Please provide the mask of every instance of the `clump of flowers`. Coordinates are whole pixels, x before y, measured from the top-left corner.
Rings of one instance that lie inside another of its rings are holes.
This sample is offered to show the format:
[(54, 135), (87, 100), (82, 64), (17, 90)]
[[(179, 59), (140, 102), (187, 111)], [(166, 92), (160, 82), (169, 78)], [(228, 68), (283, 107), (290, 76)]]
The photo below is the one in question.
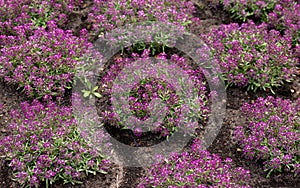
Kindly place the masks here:
[(30, 24), (31, 20), (30, 16), (27, 14), (30, 10), (28, 5), (30, 4), (31, 0), (20, 1), (16, 0), (10, 0), (6, 1), (1, 1), (0, 4), (0, 35), (6, 35), (4, 34), (10, 35), (15, 33), (11, 31), (13, 27), (17, 26), (26, 25)]
[(287, 32), (293, 36), (293, 44), (294, 46), (300, 43), (299, 41), (300, 37), (300, 4), (292, 0), (285, 0), (279, 2), (281, 3), (277, 3), (272, 12), (268, 14), (268, 18), (267, 23), (271, 26), (282, 32)]
[[(87, 52), (91, 45), (86, 39), (73, 36), (70, 30), (65, 31), (58, 28), (54, 21), (50, 21), (48, 24), (48, 31), (41, 27), (40, 27), (35, 31), (34, 35), (30, 36), (29, 40), (25, 40), (19, 44), (10, 46), (6, 46), (1, 49), (0, 66), (0, 77), (4, 77), (4, 80), (9, 83), (13, 83), (24, 89), (29, 96), (36, 97), (62, 96), (65, 92), (65, 88), (70, 85), (73, 76), (75, 72), (75, 67), (78, 63), (79, 59)], [(18, 31), (20, 37), (25, 36), (25, 32), (21, 27)]]
[(254, 103), (250, 104), (246, 103), (242, 105), (242, 110), (248, 122), (245, 126), (238, 126), (235, 132), (235, 137), (241, 145), (244, 153), (247, 158), (264, 161), (265, 170), (268, 171), (268, 176), (273, 172), (280, 172), (287, 171), (294, 172), (296, 175), (300, 173), (300, 149), (299, 145), (300, 141), (300, 99), (299, 99), (293, 103), (289, 100), (285, 100), (280, 98), (275, 98), (271, 96), (264, 98), (258, 98)]
[(34, 35), (35, 30), (36, 30), (40, 27), (47, 28), (47, 22), (51, 21), (55, 21), (58, 27), (64, 29), (67, 23), (67, 21), (73, 13), (83, 5), (83, 1), (81, 0), (54, 1), (50, 0), (26, 0), (22, 1), (14, 0), (9, 0), (5, 1), (0, 1), (0, 48), (7, 46), (18, 45), (22, 44), (25, 40), (29, 40), (30, 36)]
[(101, 40), (106, 42), (107, 48), (111, 48), (113, 49), (117, 47), (121, 48), (122, 54), (126, 49), (128, 53), (141, 53), (146, 49), (150, 48), (152, 55), (157, 54), (164, 52), (167, 47), (170, 48), (174, 47), (178, 41), (178, 39), (183, 39), (186, 30), (183, 26), (179, 26), (174, 24), (170, 22), (141, 22), (143, 23), (138, 23), (127, 25), (124, 27), (115, 29), (115, 30), (104, 35), (100, 37)]
[(299, 63), (299, 62), (292, 48), (292, 39), (291, 35), (287, 35), (281, 36), (279, 31), (273, 30), (268, 31), (267, 24), (263, 23), (259, 25), (255, 25), (252, 20), (239, 26), (236, 22), (228, 25), (221, 25), (219, 29), (215, 29), (209, 34), (201, 36), (207, 44), (211, 46), (212, 50), (217, 62), (218, 62), (227, 81), (227, 86), (235, 85), (241, 87), (247, 87), (248, 90), (269, 89), (273, 92), (273, 88), (283, 85), (284, 81), (291, 82), (296, 72), (296, 67)]
[(0, 34), (14, 34), (9, 30), (16, 26), (31, 24), (34, 26), (41, 26), (46, 27), (48, 21), (52, 20), (57, 22), (59, 26), (64, 26), (67, 20), (68, 16), (75, 11), (83, 3), (82, 0), (53, 1), (51, 0), (26, 0), (22, 1), (14, 0), (9, 0), (5, 1), (0, 1), (0, 17), (1, 15), (0, 25), (2, 26), (0, 30)]
[(268, 21), (267, 20), (268, 13), (272, 12), (273, 11), (276, 4), (280, 2), (281, 1), (275, 0), (220, 0), (219, 2), (223, 4), (225, 9), (229, 11), (232, 15), (232, 17), (244, 21), (250, 17), (255, 17), (259, 19), (264, 22)]
[(30, 2), (29, 7), (30, 11), (28, 13), (31, 19), (35, 26), (40, 26), (45, 27), (47, 26), (47, 22), (51, 20), (56, 21), (60, 27), (62, 27), (66, 24), (68, 19), (71, 14), (75, 12), (83, 5), (83, 1), (81, 0), (51, 1), (53, 0), (36, 0)]
[(270, 28), (275, 28), (280, 31), (286, 31), (290, 32), (293, 36), (293, 45), (296, 45), (300, 36), (299, 29), (300, 31), (300, 6), (298, 2), (294, 0), (246, 0), (248, 1), (242, 0), (220, 0), (219, 2), (223, 4), (225, 9), (231, 12), (233, 17), (244, 21), (248, 20), (252, 18), (259, 20), (259, 22), (264, 22), (268, 24)]
[(88, 20), (93, 24), (93, 28), (98, 35), (119, 27), (123, 26), (127, 24), (148, 21), (171, 22), (179, 26), (184, 26), (188, 27), (192, 25), (199, 24), (199, 19), (194, 18), (193, 14), (195, 10), (194, 4), (190, 1), (171, 0), (161, 1), (153, 1), (149, 0), (135, 1), (137, 0), (130, 1), (126, 0), (116, 1), (96, 0), (93, 7), (92, 11), (89, 15)]
[(165, 121), (165, 125), (164, 128), (160, 127), (156, 127), (155, 131), (164, 133), (165, 136), (167, 136), (171, 129), (176, 127), (175, 124), (174, 118), (179, 116), (179, 111), (178, 107), (179, 105), (179, 100), (175, 90), (171, 85), (163, 81), (152, 78), (147, 79), (143, 80), (132, 89), (129, 99), (130, 110), (132, 111), (134, 116), (138, 117), (141, 120), (145, 120), (151, 116), (149, 109), (149, 103), (155, 98), (159, 97), (162, 101), (166, 102), (167, 108), (173, 111), (173, 114), (168, 113), (167, 118), (169, 117), (168, 122)]
[(196, 140), (191, 147), (191, 152), (173, 153), (167, 160), (166, 158), (163, 162), (159, 161), (151, 166), (147, 171), (146, 175), (141, 179), (141, 183), (137, 186), (138, 188), (151, 187), (199, 187), (203, 188), (210, 187), (251, 187), (247, 186), (247, 182), (250, 178), (250, 172), (242, 168), (233, 168), (231, 164), (232, 160), (228, 158), (223, 161), (218, 155), (209, 153), (208, 151), (202, 149), (200, 145), (200, 141)]
[[(164, 80), (163, 76), (156, 78), (157, 73), (154, 69), (150, 75), (154, 77), (148, 77), (139, 81), (138, 83), (134, 82), (134, 86), (130, 90), (128, 98), (129, 106), (123, 105), (118, 110), (109, 107), (102, 112), (105, 122), (111, 126), (115, 126), (121, 128), (128, 128), (134, 130), (140, 130), (138, 126), (137, 122), (133, 121), (127, 117), (123, 117), (123, 113), (117, 115), (116, 111), (126, 109), (130, 110), (132, 115), (143, 121), (147, 119), (151, 115), (160, 115), (165, 113), (163, 111), (165, 108), (166, 112), (162, 122), (156, 121), (151, 124), (150, 130), (154, 131), (164, 137), (168, 136), (178, 129), (180, 122), (184, 121), (188, 125), (184, 128), (196, 129), (198, 121), (205, 122), (208, 114), (209, 114), (208, 99), (205, 79), (201, 69), (192, 69), (191, 67), (184, 58), (175, 54), (170, 57), (170, 62), (176, 67), (170, 68), (170, 74), (179, 66), (185, 74), (188, 75), (193, 87), (193, 91), (186, 91), (196, 94), (190, 97), (190, 100), (186, 100), (188, 94), (184, 95), (183, 93), (179, 94), (174, 87), (175, 81), (183, 85), (188, 83), (181, 83), (180, 78), (176, 78), (173, 83), (168, 82), (166, 78)], [(116, 78), (125, 66), (131, 66), (131, 70), (142, 70), (142, 67), (133, 65), (133, 61), (139, 61), (146, 65), (148, 63), (150, 50), (148, 49), (141, 55), (133, 53), (131, 58), (123, 58), (121, 57), (115, 60), (103, 77), (101, 85), (105, 86), (102, 91), (102, 97), (110, 97), (114, 91), (112, 89)], [(167, 106), (161, 107), (160, 111), (155, 114), (150, 114), (149, 110), (153, 110), (155, 107), (151, 106), (150, 102), (156, 99), (161, 100)], [(156, 57), (159, 62), (167, 63), (166, 54), (162, 53), (156, 56)], [(125, 126), (121, 124), (122, 120), (131, 125), (129, 126)], [(181, 110), (186, 110), (187, 112), (184, 116)], [(131, 76), (125, 74), (124, 79)], [(110, 100), (116, 100), (114, 97)], [(123, 80), (123, 78), (117, 78)]]
[(13, 170), (13, 178), (21, 185), (35, 187), (40, 187), (43, 182), (47, 186), (61, 180), (65, 183), (78, 183), (90, 173), (96, 174), (97, 172), (104, 173), (108, 170), (110, 162), (103, 157), (99, 155), (98, 151), (94, 149), (81, 137), (76, 125), (76, 121), (72, 114), (71, 108), (68, 107), (58, 106), (50, 100), (47, 105), (43, 105), (35, 99), (32, 103), (22, 102), (20, 110), (11, 110), (11, 117), (13, 121), (9, 126), (10, 135), (2, 138), (0, 142), (0, 150), (6, 160), (10, 161), (9, 165)]
[(0, 4), (0, 49), (5, 46), (11, 46), (22, 43), (25, 40), (27, 40), (27, 37), (33, 35), (35, 27), (31, 20), (30, 15), (29, 17), (28, 12), (30, 12), (28, 4), (30, 4), (30, 0), (21, 1), (15, 0), (10, 0), (6, 1), (1, 1)]

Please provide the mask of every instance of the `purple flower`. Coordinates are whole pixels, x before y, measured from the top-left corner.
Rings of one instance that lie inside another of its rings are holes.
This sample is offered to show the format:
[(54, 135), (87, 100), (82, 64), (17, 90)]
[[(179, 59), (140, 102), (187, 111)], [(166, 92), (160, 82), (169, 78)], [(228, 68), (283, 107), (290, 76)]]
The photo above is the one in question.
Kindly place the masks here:
[[(80, 137), (78, 137), (76, 126), (77, 121), (74, 118), (70, 107), (58, 106), (53, 102), (49, 101), (44, 106), (39, 100), (35, 100), (30, 103), (23, 102), (20, 109), (11, 111), (11, 116), (13, 123), (8, 127), (13, 136), (4, 136), (0, 141), (0, 152), (5, 154), (5, 159), (10, 160), (10, 166), (14, 172), (14, 178), (18, 179), (20, 184), (25, 185), (38, 186), (42, 181), (49, 180), (53, 181), (62, 180), (69, 181), (80, 180), (80, 173), (77, 168), (82, 168), (82, 165), (87, 165), (84, 167), (90, 172), (102, 172), (107, 169), (110, 164), (106, 160), (102, 163), (103, 157), (98, 154), (90, 153), (94, 150)], [(96, 165), (89, 166), (87, 161), (95, 161), (95, 164), (103, 164), (100, 170)], [(106, 139), (105, 134), (97, 134), (98, 138), (102, 142)], [(67, 149), (72, 147), (72, 150)]]
[[(297, 60), (297, 52), (292, 48), (293, 44), (292, 35), (287, 35), (281, 36), (279, 31), (273, 30), (268, 31), (267, 24), (263, 23), (259, 25), (255, 25), (251, 20), (247, 23), (244, 23), (240, 26), (234, 23), (227, 25), (222, 25), (217, 29), (213, 29), (212, 33), (200, 35), (201, 37), (209, 46), (214, 47), (212, 51), (215, 58), (221, 68), (221, 71), (226, 79), (227, 86), (235, 85), (241, 87), (247, 87), (248, 90), (269, 89), (273, 92), (273, 88), (282, 85), (284, 81), (292, 81), (296, 72), (295, 66), (299, 64)], [(215, 33), (223, 33), (220, 35)]]
[(297, 124), (299, 121), (299, 109), (297, 109), (300, 99), (299, 99), (293, 103), (289, 100), (285, 100), (280, 98), (275, 98), (270, 96), (266, 98), (259, 98), (251, 104), (246, 103), (242, 105), (242, 110), (249, 123), (245, 126), (238, 126), (235, 132), (235, 139), (242, 145), (245, 156), (251, 159), (264, 161), (265, 169), (270, 172), (275, 171), (295, 171), (295, 164), (297, 164), (297, 158), (299, 155), (299, 148), (297, 144), (300, 140), (300, 134), (297, 128)]
[[(147, 120), (151, 115), (164, 114), (166, 111), (166, 114), (162, 121), (150, 122), (154, 125), (150, 129), (164, 137), (171, 135), (181, 122), (183, 116), (180, 117), (182, 111), (183, 113), (184, 104), (178, 105), (181, 97), (176, 94), (177, 85), (175, 83), (180, 81), (175, 79), (172, 83), (169, 83), (159, 75), (158, 79), (155, 76), (141, 80), (129, 87), (132, 88), (128, 97), (129, 106), (125, 105), (125, 104), (121, 106), (122, 112), (127, 112), (125, 113), (117, 114), (110, 109), (106, 112), (102, 113), (103, 118), (108, 125), (113, 126), (120, 127), (121, 121), (129, 123), (127, 128), (133, 130), (134, 134), (139, 135), (142, 133), (138, 122), (135, 122), (133, 118), (128, 117), (126, 113), (132, 113), (141, 121)], [(194, 113), (195, 118), (201, 118), (205, 119), (207, 114), (211, 111), (209, 109), (206, 105), (206, 102), (209, 98), (205, 84), (205, 78), (202, 69), (193, 69), (188, 63), (185, 58), (181, 57), (177, 54), (173, 54), (170, 59), (175, 64), (174, 67), (175, 71), (177, 66), (182, 68), (185, 74), (189, 75), (188, 83), (195, 87), (195, 92), (196, 90), (199, 96), (204, 96), (204, 98), (198, 97), (194, 100), (199, 103), (199, 111), (196, 112), (190, 111), (191, 114)], [(145, 61), (149, 61), (149, 50), (145, 50), (142, 55), (134, 54), (134, 57), (127, 58), (126, 62), (123, 58), (120, 62), (117, 58), (110, 68), (110, 69), (103, 78), (103, 84), (109, 86), (103, 95), (106, 95), (112, 92), (111, 88), (115, 79), (122, 69), (121, 68), (129, 65), (132, 66), (132, 62), (136, 61), (137, 59), (143, 62)], [(156, 106), (151, 106), (151, 101), (156, 99), (162, 100), (166, 105), (166, 107), (158, 109), (155, 114), (150, 114), (150, 110), (156, 109)], [(159, 71), (155, 70), (151, 71), (151, 75), (157, 75)], [(122, 87), (118, 86), (114, 87), (117, 90), (123, 91)], [(190, 124), (192, 128), (196, 128), (198, 124)], [(110, 101), (114, 102), (118, 102), (113, 96)], [(157, 56), (160, 57), (164, 57), (166, 53), (162, 53)], [(162, 64), (165, 58), (160, 58)], [(129, 79), (129, 76), (126, 77), (120, 76), (125, 79)], [(134, 69), (139, 70), (138, 64)], [(184, 91), (187, 92), (194, 92), (192, 91)], [(185, 104), (189, 106), (192, 104)]]
[(249, 187), (246, 183), (250, 177), (250, 172), (241, 168), (231, 168), (230, 165), (233, 160), (227, 159), (223, 162), (218, 155), (211, 154), (207, 151), (201, 149), (200, 140), (195, 140), (192, 146), (192, 150), (188, 152), (174, 153), (166, 160), (161, 159), (157, 162), (147, 169), (146, 174), (141, 180), (137, 188), (156, 186), (163, 187), (177, 187), (173, 185), (179, 184), (185, 187), (200, 187), (215, 186), (213, 187), (223, 186), (227, 187), (238, 186)]
[[(199, 20), (194, 18), (193, 14), (196, 9), (191, 1), (185, 2), (173, 1), (167, 0), (167, 2), (153, 1), (149, 0), (141, 1), (120, 2), (114, 1), (107, 2), (98, 0), (100, 1), (95, 1), (94, 5), (90, 14), (89, 13), (88, 21), (93, 24), (93, 28), (97, 33), (105, 31), (104, 32), (123, 26), (127, 23), (131, 23), (147, 21), (147, 20), (165, 22), (172, 22), (180, 26), (187, 26), (191, 30), (195, 30), (199, 24)], [(192, 20), (194, 20), (192, 24), (187, 23)]]

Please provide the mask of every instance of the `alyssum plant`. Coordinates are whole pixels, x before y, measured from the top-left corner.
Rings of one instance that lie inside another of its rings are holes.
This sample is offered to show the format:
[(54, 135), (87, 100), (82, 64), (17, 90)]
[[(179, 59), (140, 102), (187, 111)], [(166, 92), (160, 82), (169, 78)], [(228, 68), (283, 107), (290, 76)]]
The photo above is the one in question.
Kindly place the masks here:
[(300, 99), (299, 99), (293, 103), (289, 100), (285, 100), (280, 98), (275, 98), (271, 96), (265, 98), (259, 98), (251, 104), (246, 103), (242, 105), (242, 110), (248, 122), (245, 126), (238, 126), (235, 132), (235, 139), (239, 142), (246, 157), (255, 160), (262, 160), (266, 171), (268, 171), (267, 177), (273, 172), (281, 172), (286, 171), (293, 172), (297, 176), (300, 172), (300, 150), (299, 146), (300, 142)]
[(292, 48), (292, 39), (291, 35), (287, 35), (281, 36), (280, 32), (276, 30), (268, 30), (267, 24), (263, 23), (259, 25), (255, 25), (252, 20), (239, 26), (236, 22), (228, 25), (221, 25), (221, 27), (213, 30), (210, 34), (202, 35), (203, 40), (212, 47), (212, 52), (217, 61), (226, 80), (228, 86), (235, 85), (241, 87), (247, 87), (248, 90), (256, 91), (257, 89), (261, 89), (265, 90), (269, 89), (274, 93), (273, 89), (283, 85), (284, 81), (289, 82), (293, 80), (297, 70), (295, 66), (299, 65), (299, 61), (295, 52)]
[[(20, 185), (28, 187), (38, 187), (42, 186), (49, 187), (49, 185), (61, 180), (65, 183), (78, 183), (89, 174), (106, 173), (111, 163), (103, 157), (97, 150), (93, 149), (89, 143), (81, 136), (81, 132), (77, 128), (78, 121), (73, 117), (71, 108), (59, 106), (49, 100), (47, 105), (43, 105), (35, 99), (32, 103), (24, 102), (21, 105), (21, 110), (11, 110), (11, 117), (13, 121), (9, 126), (9, 135), (3, 137), (0, 141), (0, 151), (4, 159), (10, 161), (9, 165), (13, 171), (13, 180), (17, 181)], [(105, 137), (98, 134), (98, 138), (105, 139)]]

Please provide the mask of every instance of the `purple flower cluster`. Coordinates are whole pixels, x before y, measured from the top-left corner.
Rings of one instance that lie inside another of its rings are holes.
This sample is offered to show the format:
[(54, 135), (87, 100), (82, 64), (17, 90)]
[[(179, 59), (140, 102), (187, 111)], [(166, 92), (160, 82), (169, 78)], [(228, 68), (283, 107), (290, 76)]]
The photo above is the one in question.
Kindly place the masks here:
[(29, 31), (34, 29), (36, 27), (40, 26), (47, 27), (46, 23), (49, 21), (56, 21), (61, 28), (66, 24), (67, 20), (71, 13), (75, 11), (75, 9), (82, 5), (83, 1), (81, 0), (68, 0), (64, 1), (42, 0), (26, 0), (22, 1), (14, 0), (8, 0), (6, 1), (0, 1), (0, 18), (1, 16), (0, 25), (0, 35), (13, 35), (17, 34), (12, 30), (15, 26), (31, 26), (31, 29)]
[[(16, 35), (16, 32), (13, 31), (13, 28), (19, 26), (27, 27), (32, 26), (31, 19), (28, 13), (30, 10), (28, 5), (30, 4), (31, 0), (17, 1), (19, 0), (10, 0), (6, 1), (1, 1), (0, 4), (0, 19), (1, 17), (0, 24), (0, 35)], [(28, 28), (28, 32), (32, 29)]]
[(245, 21), (253, 17), (253, 18), (257, 19), (261, 22), (267, 23), (270, 27), (275, 28), (280, 31), (285, 31), (293, 35), (293, 45), (299, 44), (300, 32), (299, 33), (300, 27), (300, 5), (298, 1), (292, 0), (232, 0), (219, 0), (223, 4), (225, 9), (231, 12), (232, 16), (241, 20)]
[(108, 43), (108, 47), (114, 48), (119, 45), (123, 53), (124, 49), (130, 52), (141, 53), (150, 46), (151, 55), (158, 54), (161, 52), (165, 52), (165, 47), (171, 48), (175, 46), (178, 39), (182, 39), (186, 30), (184, 26), (176, 25), (170, 22), (144, 22), (140, 23), (137, 23), (125, 26), (121, 28), (114, 29), (112, 32), (106, 33), (102, 36), (100, 38)]
[(143, 177), (140, 183), (137, 187), (139, 188), (154, 187), (168, 187), (172, 188), (183, 187), (199, 187), (203, 188), (210, 187), (250, 187), (246, 183), (250, 178), (250, 172), (240, 167), (234, 169), (231, 164), (232, 160), (228, 158), (223, 161), (219, 156), (215, 154), (211, 154), (207, 151), (202, 149), (198, 140), (196, 140), (193, 144), (190, 152), (174, 153), (167, 159), (162, 162), (159, 161), (147, 170), (147, 176)]
[(59, 106), (50, 101), (47, 105), (43, 105), (35, 99), (31, 104), (27, 102), (21, 103), (21, 110), (11, 110), (11, 117), (13, 121), (9, 126), (10, 135), (3, 137), (0, 141), (0, 151), (5, 155), (5, 159), (10, 161), (9, 165), (13, 170), (15, 179), (22, 185), (29, 185), (33, 187), (38, 187), (40, 183), (45, 182), (47, 186), (59, 180), (66, 182), (77, 183), (89, 173), (94, 173), (99, 172), (104, 173), (109, 167), (110, 163), (89, 146), (85, 140), (81, 137), (76, 125), (76, 121), (72, 115), (71, 108), (67, 107)]
[(228, 25), (222, 25), (217, 29), (215, 29), (209, 34), (201, 36), (206, 43), (211, 46), (213, 54), (218, 62), (227, 81), (227, 85), (234, 85), (242, 87), (246, 86), (250, 89), (255, 91), (259, 88), (264, 90), (269, 89), (273, 92), (273, 88), (283, 85), (283, 81), (292, 81), (296, 71), (296, 65), (300, 64), (295, 52), (292, 48), (292, 39), (291, 35), (287, 35), (281, 36), (279, 31), (275, 30), (268, 31), (267, 24), (263, 23), (259, 25), (255, 25), (251, 20), (247, 23), (243, 23), (240, 27), (236, 22)]
[(175, 90), (171, 85), (163, 81), (158, 80), (154, 78), (147, 78), (149, 79), (142, 80), (141, 83), (135, 85), (131, 92), (131, 96), (129, 97), (129, 101), (130, 109), (136, 117), (137, 117), (141, 120), (145, 120), (150, 117), (150, 113), (148, 109), (149, 107), (149, 103), (154, 99), (159, 97), (165, 102), (168, 109), (173, 110), (173, 114), (168, 113), (167, 117), (164, 119), (168, 118), (168, 122), (164, 122), (166, 125), (163, 131), (162, 127), (157, 127), (157, 132), (165, 133), (165, 136), (167, 136), (170, 129), (175, 126), (175, 122), (172, 116), (177, 117), (179, 114), (179, 109), (174, 107), (179, 105), (179, 100)]
[(219, 2), (223, 4), (225, 9), (229, 11), (231, 11), (230, 12), (234, 18), (240, 19), (244, 21), (250, 17), (254, 16), (255, 17), (260, 19), (265, 22), (267, 21), (267, 14), (273, 10), (275, 6), (276, 3), (281, 2), (278, 0), (219, 0)]
[(191, 1), (171, 0), (162, 1), (144, 0), (134, 0), (130, 1), (124, 0), (113, 1), (99, 0), (95, 0), (93, 8), (91, 13), (89, 14), (88, 21), (91, 22), (96, 33), (101, 34), (116, 28), (123, 26), (127, 24), (148, 21), (172, 22), (176, 25), (191, 27), (192, 25), (196, 26), (199, 25), (199, 19), (194, 17), (193, 14), (196, 9)]
[[(18, 84), (19, 87), (23, 88), (29, 96), (38, 97), (43, 96), (47, 98), (51, 96), (61, 96), (65, 93), (65, 88), (70, 85), (73, 76), (75, 72), (75, 68), (78, 63), (78, 59), (83, 56), (91, 45), (86, 39), (73, 36), (70, 30), (65, 31), (61, 29), (59, 29), (54, 21), (49, 21), (47, 30), (41, 27), (37, 28), (32, 36), (29, 37), (29, 40), (24, 40), (14, 45), (6, 45), (1, 49), (0, 66), (0, 77), (3, 77), (6, 82)], [(25, 31), (21, 26), (17, 31), (19, 39), (26, 36)], [(1, 39), (10, 40), (10, 37), (0, 36)], [(11, 39), (14, 41), (13, 36)]]
[(76, 11), (80, 6), (81, 8), (83, 4), (83, 0), (67, 0), (63, 1), (43, 0), (34, 0), (36, 1), (31, 1), (29, 5), (29, 12), (26, 12), (30, 17), (35, 26), (39, 26), (46, 27), (46, 23), (49, 21), (56, 21), (59, 27), (64, 27), (70, 17), (70, 15)]
[(268, 14), (268, 19), (267, 23), (271, 26), (275, 27), (278, 31), (283, 31), (287, 34), (291, 34), (293, 37), (293, 45), (299, 45), (300, 43), (300, 4), (292, 0), (284, 0), (277, 3), (272, 12)]
[(295, 173), (295, 175), (300, 174), (300, 150), (299, 146), (300, 140), (300, 134), (299, 130), (300, 126), (300, 99), (299, 99), (293, 103), (289, 100), (284, 100), (280, 98), (275, 98), (271, 96), (264, 98), (259, 98), (252, 104), (245, 103), (242, 107), (242, 110), (248, 122), (247, 126), (238, 126), (235, 132), (235, 137), (243, 147), (243, 151), (246, 156), (251, 159), (260, 160), (264, 161), (265, 168), (268, 172), (269, 170), (268, 177), (272, 171), (290, 171)]
[[(205, 79), (201, 69), (194, 69), (187, 63), (186, 59), (175, 54), (170, 57), (170, 62), (176, 66), (180, 67), (189, 77), (198, 95), (194, 101), (190, 101), (191, 104), (184, 104), (184, 99), (178, 96), (174, 87), (173, 83), (168, 83), (164, 80), (159, 80), (163, 78), (147, 78), (135, 84), (133, 88), (131, 88), (129, 99), (129, 109), (132, 113), (134, 115), (141, 120), (147, 119), (150, 115), (149, 110), (150, 106), (149, 103), (155, 99), (160, 99), (166, 104), (167, 112), (161, 125), (154, 124), (153, 130), (163, 136), (168, 136), (176, 130), (178, 129), (179, 123), (182, 119), (182, 110), (186, 107), (199, 104), (199, 108), (195, 112), (191, 112), (188, 118), (191, 123), (188, 126), (192, 129), (196, 128), (192, 120), (198, 120), (205, 121), (210, 110), (207, 104), (208, 98)], [(133, 53), (131, 58), (121, 58), (116, 59), (114, 64), (112, 64), (102, 80), (102, 85), (106, 86), (103, 92), (103, 96), (111, 96), (113, 83), (115, 79), (126, 65), (131, 65), (132, 62), (137, 61), (141, 61), (146, 63), (149, 57), (150, 50), (145, 50), (143, 54), (141, 55)], [(110, 106), (108, 111), (104, 111), (102, 115), (106, 123), (110, 124), (112, 126), (121, 127), (125, 126), (118, 121), (120, 117)], [(156, 58), (161, 61), (166, 61), (167, 56), (164, 52), (156, 56)], [(139, 127), (134, 127), (135, 123), (132, 121), (132, 127), (126, 127), (128, 128), (140, 130)], [(157, 75), (154, 71), (151, 75)], [(122, 109), (126, 109), (126, 106), (122, 106)], [(136, 67), (133, 69), (140, 69)], [(137, 131), (138, 135), (139, 131)]]

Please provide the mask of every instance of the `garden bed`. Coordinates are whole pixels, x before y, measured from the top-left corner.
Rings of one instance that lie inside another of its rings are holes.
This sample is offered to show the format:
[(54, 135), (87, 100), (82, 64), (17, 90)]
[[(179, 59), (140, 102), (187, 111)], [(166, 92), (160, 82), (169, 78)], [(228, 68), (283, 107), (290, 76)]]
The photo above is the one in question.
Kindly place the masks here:
[[(225, 117), (220, 132), (212, 144), (208, 149), (209, 152), (219, 155), (222, 159), (231, 158), (233, 167), (241, 167), (246, 170), (249, 170), (251, 178), (246, 184), (252, 187), (300, 187), (300, 179), (299, 174), (295, 177), (292, 172), (273, 173), (267, 178), (267, 174), (261, 161), (255, 161), (245, 158), (242, 151), (242, 147), (234, 140), (234, 132), (237, 126), (246, 125), (246, 118), (242, 112), (242, 107), (245, 102), (249, 103), (254, 102), (260, 97), (266, 98), (268, 96), (278, 97), (295, 101), (300, 97), (300, 70), (298, 65), (296, 77), (293, 82), (289, 83), (285, 82), (283, 86), (274, 89), (274, 94), (269, 90), (246, 91), (247, 89), (234, 86), (230, 87), (226, 90), (227, 100)], [(88, 175), (81, 185), (64, 184), (60, 180), (50, 187), (54, 188), (73, 187), (85, 187), (89, 188), (108, 187), (113, 187), (128, 188), (135, 187), (140, 183), (141, 179), (146, 173), (146, 169), (139, 167), (129, 167), (113, 164), (106, 174)], [(192, 0), (197, 8), (196, 17), (200, 18), (200, 25), (193, 30), (195, 34), (208, 34), (213, 28), (217, 28), (222, 24), (229, 24), (235, 22), (243, 23), (230, 18), (229, 13), (224, 11), (222, 6), (214, 6), (211, 1), (201, 0)], [(0, 138), (9, 135), (7, 126), (11, 123), (9, 114), (12, 109), (20, 109), (20, 104), (25, 101), (32, 101), (33, 99), (26, 96), (26, 94), (17, 89), (17, 85), (11, 84), (7, 84), (1, 77), (0, 88), (0, 104), (4, 104), (0, 110)], [(152, 145), (165, 139), (158, 139), (155, 134), (143, 134), (142, 139), (136, 139), (132, 131), (128, 130), (124, 130), (120, 131), (116, 128), (108, 125), (107, 129), (110, 134), (119, 141), (130, 146), (141, 146)], [(81, 28), (86, 28), (91, 31), (91, 23), (88, 20), (88, 14), (92, 9), (93, 3), (87, 0), (83, 3), (81, 8), (75, 12), (69, 15), (67, 23), (61, 29), (71, 29), (75, 35), (79, 36)], [(12, 170), (9, 166), (9, 162), (0, 158), (0, 187), (7, 188), (21, 187), (18, 183), (11, 180), (12, 176)], [(61, 103), (70, 107), (71, 90), (67, 90)], [(90, 32), (88, 39), (92, 43), (97, 40), (97, 36)], [(190, 143), (185, 149), (189, 150)]]

